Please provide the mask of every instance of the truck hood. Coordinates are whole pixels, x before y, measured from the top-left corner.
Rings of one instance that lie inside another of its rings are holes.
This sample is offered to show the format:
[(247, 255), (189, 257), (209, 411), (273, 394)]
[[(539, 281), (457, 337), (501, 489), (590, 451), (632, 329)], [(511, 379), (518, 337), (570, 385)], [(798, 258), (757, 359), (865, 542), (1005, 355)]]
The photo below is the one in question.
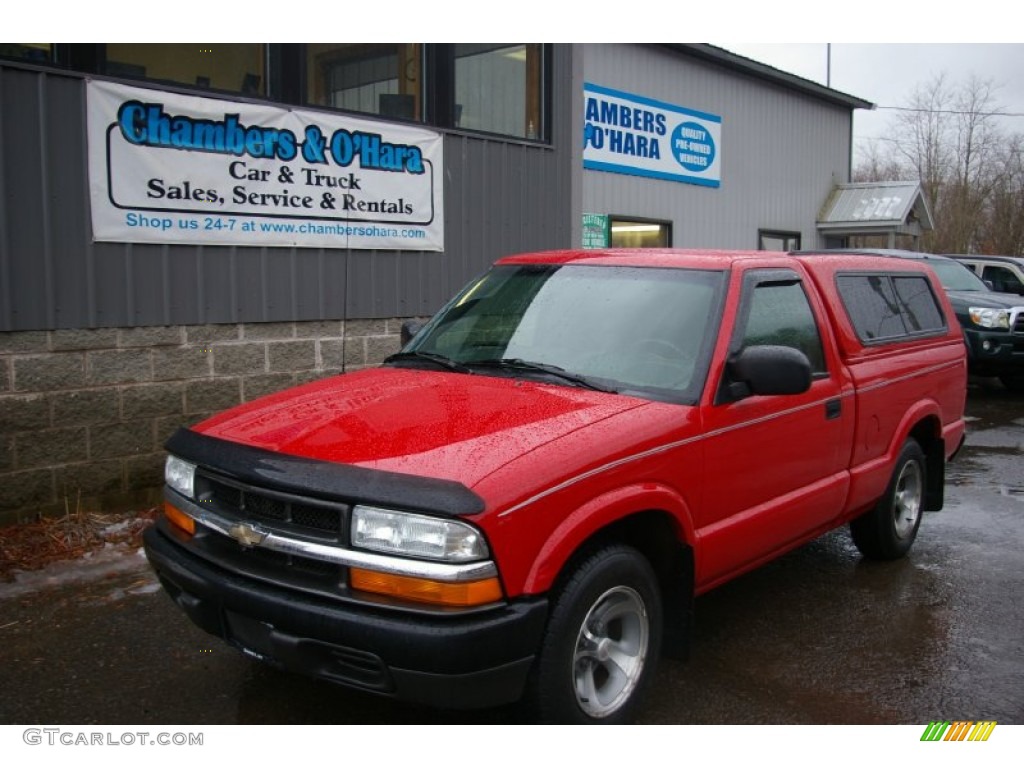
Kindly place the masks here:
[(950, 301), (956, 311), (966, 313), (969, 307), (990, 308), (1001, 308), (1010, 309), (1017, 307), (1024, 306), (1024, 296), (1015, 294), (985, 291), (953, 291), (946, 291)]
[(594, 429), (610, 418), (650, 405), (642, 399), (518, 379), (396, 368), (378, 368), (342, 375), (278, 393), (218, 414), (192, 429), (209, 436), (292, 455), (395, 472), (453, 480), (471, 488), (519, 458), (571, 434)]

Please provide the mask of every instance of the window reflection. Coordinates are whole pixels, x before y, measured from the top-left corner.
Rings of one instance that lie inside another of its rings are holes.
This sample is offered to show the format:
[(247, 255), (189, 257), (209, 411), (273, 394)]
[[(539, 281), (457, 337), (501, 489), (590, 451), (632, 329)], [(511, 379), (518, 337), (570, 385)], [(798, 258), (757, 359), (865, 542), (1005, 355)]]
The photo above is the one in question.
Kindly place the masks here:
[(422, 120), (422, 46), (418, 44), (309, 44), (307, 48), (307, 103), (401, 119)]
[(0, 43), (0, 57), (25, 60), (33, 63), (46, 64), (52, 62), (52, 44), (38, 43)]
[(266, 95), (265, 50), (263, 44), (171, 43), (165, 44), (107, 43), (106, 48), (106, 62), (103, 69), (105, 74), (119, 77), (166, 81), (250, 95)]
[(453, 122), (455, 127), (534, 139), (543, 137), (541, 102), (541, 44), (455, 44), (455, 100)]

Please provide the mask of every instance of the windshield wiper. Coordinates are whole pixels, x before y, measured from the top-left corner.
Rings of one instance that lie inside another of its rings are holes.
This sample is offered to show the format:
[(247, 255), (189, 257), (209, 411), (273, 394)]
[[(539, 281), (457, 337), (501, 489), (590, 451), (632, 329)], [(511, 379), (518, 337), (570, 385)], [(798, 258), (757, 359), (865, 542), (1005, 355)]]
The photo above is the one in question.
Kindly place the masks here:
[(431, 363), (446, 369), (460, 373), (473, 374), (472, 370), (468, 367), (443, 355), (429, 352), (413, 351), (407, 352), (398, 352), (387, 357), (384, 361), (385, 364), (394, 362), (411, 361), (422, 361)]
[(529, 361), (518, 358), (495, 358), (493, 359), (475, 360), (467, 363), (474, 367), (496, 368), (506, 370), (524, 371), (541, 373), (553, 376), (567, 382), (598, 391), (614, 393), (616, 390), (607, 386), (601, 385), (589, 378), (579, 374), (573, 373), (557, 365)]

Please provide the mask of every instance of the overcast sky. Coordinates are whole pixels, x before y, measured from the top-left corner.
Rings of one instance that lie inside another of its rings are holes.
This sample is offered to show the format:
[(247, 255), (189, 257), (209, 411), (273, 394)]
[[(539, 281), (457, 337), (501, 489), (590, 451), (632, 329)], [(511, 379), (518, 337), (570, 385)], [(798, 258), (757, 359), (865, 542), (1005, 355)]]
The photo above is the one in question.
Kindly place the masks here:
[[(855, 110), (854, 135), (856, 144), (867, 138), (884, 136), (895, 111), (886, 107), (908, 106), (913, 90), (944, 71), (949, 83), (961, 84), (972, 74), (995, 83), (997, 104), (1017, 116), (1001, 118), (1005, 130), (1024, 133), (1024, 44), (989, 43), (939, 44), (912, 43), (908, 44), (831, 44), (831, 87), (877, 104), (876, 111)], [(712, 43), (733, 52), (825, 85), (828, 69), (828, 44), (762, 44)]]

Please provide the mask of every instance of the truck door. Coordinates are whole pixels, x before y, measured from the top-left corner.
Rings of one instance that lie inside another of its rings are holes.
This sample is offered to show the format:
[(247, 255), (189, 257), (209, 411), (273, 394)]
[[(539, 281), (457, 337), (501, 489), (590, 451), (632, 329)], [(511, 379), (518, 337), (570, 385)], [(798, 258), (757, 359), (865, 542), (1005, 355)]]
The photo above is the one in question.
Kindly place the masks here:
[(790, 544), (827, 525), (841, 512), (848, 483), (846, 468), (853, 415), (852, 398), (842, 398), (843, 381), (831, 333), (821, 333), (821, 305), (811, 300), (798, 272), (788, 269), (750, 269), (742, 276), (741, 293), (729, 345), (729, 356), (755, 345), (777, 345), (797, 348), (807, 356), (814, 374), (809, 391), (797, 395), (751, 396), (736, 400), (721, 391), (721, 381), (709, 383), (716, 388), (704, 399), (705, 449), (707, 472), (702, 517), (697, 524), (703, 555), (698, 563), (698, 583), (718, 582), (728, 574), (755, 565)]

